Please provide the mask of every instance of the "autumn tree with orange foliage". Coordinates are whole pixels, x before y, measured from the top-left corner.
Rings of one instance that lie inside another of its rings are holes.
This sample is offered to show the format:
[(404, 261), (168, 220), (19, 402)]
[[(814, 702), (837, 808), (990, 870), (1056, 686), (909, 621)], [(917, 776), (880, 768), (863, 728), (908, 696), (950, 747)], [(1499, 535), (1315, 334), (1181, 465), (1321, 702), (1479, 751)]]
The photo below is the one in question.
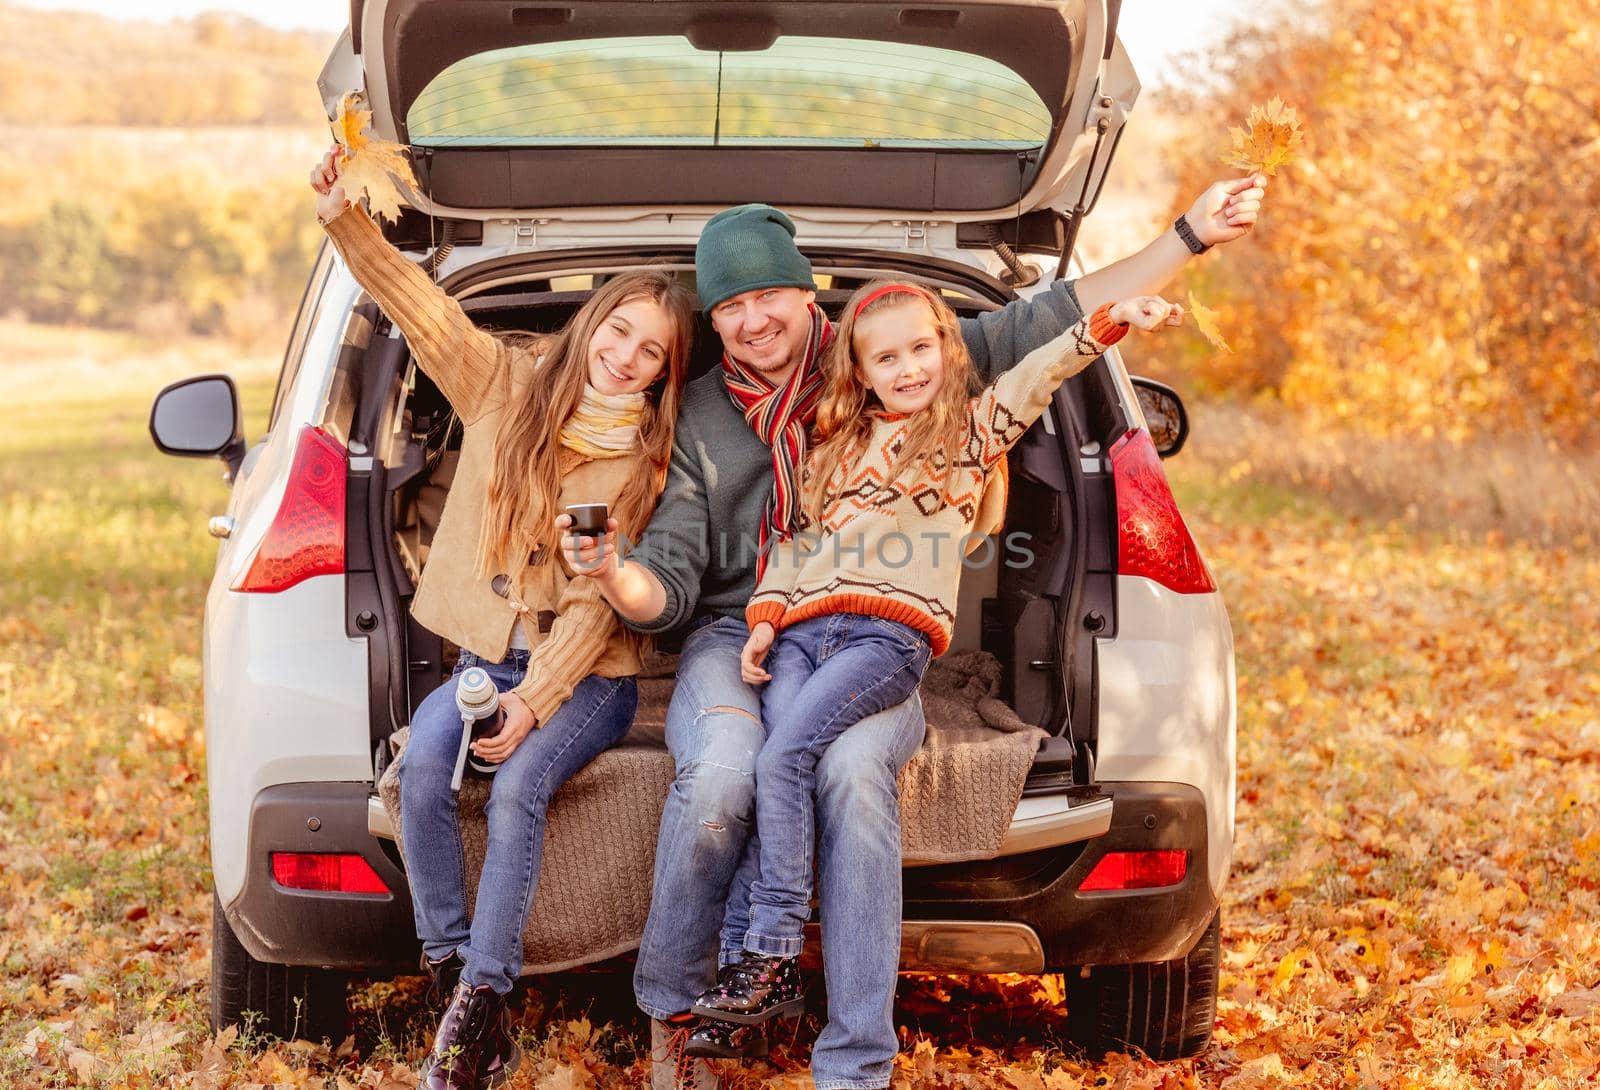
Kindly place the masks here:
[(1235, 351), (1198, 353), (1187, 364), (1193, 378), (1212, 391), (1272, 397), (1313, 419), (1385, 434), (1463, 439), (1486, 434), (1522, 434), (1593, 446), (1600, 439), (1600, 197), (1600, 0), (1530, 0), (1526, 3), (1419, 0), (1403, 4), (1339, 0), (1315, 8), (1263, 18), (1191, 64), (1189, 90), (1169, 103), (1184, 123), (1171, 151), (1178, 192), (1190, 192), (1212, 177), (1251, 108), (1277, 96), (1297, 109), (1305, 131), (1296, 161), (1278, 176), (1255, 243), (1219, 252), (1192, 266), (1190, 287), (1214, 309)]

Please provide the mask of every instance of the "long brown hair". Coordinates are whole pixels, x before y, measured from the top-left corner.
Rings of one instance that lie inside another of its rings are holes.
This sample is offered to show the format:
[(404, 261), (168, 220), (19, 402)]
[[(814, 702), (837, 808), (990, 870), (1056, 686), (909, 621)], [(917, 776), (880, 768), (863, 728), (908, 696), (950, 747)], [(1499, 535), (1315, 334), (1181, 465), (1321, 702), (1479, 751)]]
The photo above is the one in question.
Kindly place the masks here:
[[(942, 385), (933, 402), (913, 415), (906, 438), (884, 487), (897, 483), (905, 473), (925, 474), (931, 484), (944, 489), (966, 437), (968, 399), (976, 392), (972, 360), (960, 332), (959, 318), (932, 290), (897, 281), (876, 280), (857, 289), (846, 303), (833, 340), (821, 361), (826, 383), (819, 404), (813, 434), (815, 444), (803, 487), (803, 509), (809, 524), (820, 525), (827, 499), (827, 485), (841, 465), (854, 460), (866, 447), (873, 425), (870, 410), (884, 406), (858, 370), (854, 339), (858, 320), (896, 307), (923, 306), (930, 310), (939, 339), (942, 359)], [(862, 299), (889, 285), (903, 285), (913, 290), (892, 292), (873, 300), (857, 314)]]
[(520, 404), (506, 408), (496, 439), (478, 556), (481, 574), (516, 571), (535, 548), (552, 557), (559, 543), (555, 525), (562, 473), (559, 432), (579, 407), (588, 378), (588, 346), (597, 329), (618, 306), (635, 299), (648, 299), (664, 309), (673, 329), (662, 372), (646, 391), (646, 407), (639, 428), (639, 452), (651, 470), (632, 475), (612, 511), (624, 535), (635, 540), (650, 517), (666, 477), (693, 332), (694, 298), (668, 271), (651, 269), (618, 275), (598, 289), (561, 331), (544, 337), (504, 337), (511, 349), (527, 351), (542, 361)]

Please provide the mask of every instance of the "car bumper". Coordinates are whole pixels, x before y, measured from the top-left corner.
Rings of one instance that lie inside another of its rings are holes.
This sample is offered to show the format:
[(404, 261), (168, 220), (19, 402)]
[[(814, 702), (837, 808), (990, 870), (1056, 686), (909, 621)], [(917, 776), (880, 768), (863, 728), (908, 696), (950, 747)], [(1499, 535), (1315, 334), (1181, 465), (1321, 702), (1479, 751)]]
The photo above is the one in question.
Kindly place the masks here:
[[(1106, 831), (1088, 840), (980, 862), (917, 867), (906, 870), (900, 969), (910, 972), (1039, 973), (1083, 965), (1165, 961), (1184, 956), (1201, 936), (1217, 905), (1207, 880), (1205, 803), (1199, 790), (1180, 784), (1110, 783), (1099, 785), (1112, 796), (1112, 811)], [(283, 784), (260, 792), (253, 807), (249, 869), (241, 896), (225, 907), (232, 926), (253, 957), (267, 962), (358, 970), (401, 969), (415, 964), (417, 946), (406, 877), (393, 856), (386, 816), (372, 805), (369, 783)], [(273, 851), (356, 853), (362, 855), (390, 888), (389, 894), (344, 894), (285, 889), (272, 878), (270, 856)], [(1083, 892), (1077, 887), (1107, 852), (1179, 849), (1189, 853), (1187, 871), (1181, 883), (1156, 889)], [(809, 927), (808, 961), (816, 955), (816, 927)]]
[[(1084, 965), (1167, 961), (1186, 955), (1200, 938), (1217, 906), (1208, 878), (1206, 806), (1201, 791), (1183, 784), (1111, 782), (1098, 785), (1113, 796), (1113, 811), (1108, 831), (1092, 840), (1015, 857), (907, 871), (905, 882), (902, 969), (963, 972), (1042, 972)], [(1188, 853), (1187, 872), (1179, 884), (1152, 889), (1083, 892), (1078, 886), (1109, 851), (1183, 850)], [(1018, 927), (1033, 934), (1036, 946)]]
[[(238, 896), (223, 906), (231, 926), (251, 956), (263, 962), (351, 970), (397, 969), (416, 966), (418, 946), (407, 880), (392, 849), (368, 832), (369, 782), (286, 783), (261, 790), (252, 804), (245, 881)], [(322, 892), (286, 888), (273, 878), (271, 858), (273, 852), (350, 853), (361, 855), (389, 888), (389, 893)]]

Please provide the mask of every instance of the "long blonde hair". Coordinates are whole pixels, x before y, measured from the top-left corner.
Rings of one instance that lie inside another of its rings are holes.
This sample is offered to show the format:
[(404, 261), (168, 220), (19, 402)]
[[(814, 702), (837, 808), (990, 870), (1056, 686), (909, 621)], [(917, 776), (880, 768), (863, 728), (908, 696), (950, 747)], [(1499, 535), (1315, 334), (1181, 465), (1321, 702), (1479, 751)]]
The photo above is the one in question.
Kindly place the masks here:
[[(854, 460), (865, 448), (874, 424), (869, 411), (884, 406), (859, 371), (854, 340), (858, 320), (893, 308), (924, 305), (931, 313), (940, 343), (943, 376), (941, 388), (931, 404), (914, 415), (901, 450), (892, 465), (886, 488), (908, 473), (925, 476), (932, 485), (944, 490), (966, 437), (968, 399), (976, 392), (974, 370), (955, 313), (932, 290), (898, 281), (876, 280), (857, 289), (846, 303), (833, 340), (821, 361), (826, 383), (819, 404), (813, 434), (814, 447), (803, 486), (803, 508), (808, 524), (820, 525), (827, 500), (827, 485), (840, 467)], [(857, 312), (863, 299), (890, 285), (906, 289), (879, 296)]]
[(559, 544), (554, 524), (560, 492), (562, 453), (558, 434), (580, 405), (588, 378), (588, 347), (595, 332), (618, 306), (643, 297), (664, 309), (673, 329), (662, 372), (646, 391), (646, 407), (639, 428), (639, 451), (651, 471), (634, 474), (625, 486), (612, 513), (626, 538), (636, 539), (648, 521), (665, 480), (693, 334), (694, 298), (667, 270), (645, 270), (619, 275), (599, 288), (560, 332), (543, 337), (504, 337), (511, 349), (527, 351), (543, 362), (520, 403), (505, 410), (496, 438), (479, 547), (478, 566), (484, 576), (518, 570), (535, 548), (552, 557)]

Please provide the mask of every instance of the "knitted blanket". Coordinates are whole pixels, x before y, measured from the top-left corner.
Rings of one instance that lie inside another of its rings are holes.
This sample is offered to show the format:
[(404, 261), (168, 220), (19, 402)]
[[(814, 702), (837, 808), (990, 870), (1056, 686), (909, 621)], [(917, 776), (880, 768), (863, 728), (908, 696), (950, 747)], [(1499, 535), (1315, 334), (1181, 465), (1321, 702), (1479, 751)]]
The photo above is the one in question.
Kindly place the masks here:
[[(663, 743), (665, 711), (672, 686), (672, 658), (652, 655), (640, 677), (640, 705), (634, 726), (622, 744), (602, 754), (557, 792), (548, 815), (540, 877), (524, 936), (524, 973), (553, 973), (637, 949), (648, 909), (659, 818), (675, 769)], [(1023, 722), (996, 696), (1001, 665), (986, 653), (965, 650), (933, 661), (921, 689), (928, 727), (927, 740), (899, 777), (903, 856), (910, 862), (956, 862), (996, 856), (1044, 732)], [(486, 844), (484, 814), (490, 785), (486, 779), (466, 779), (459, 800), (469, 890), (477, 888)], [(379, 792), (397, 833), (401, 826), (397, 764), (392, 762), (379, 783)], [(404, 728), (391, 738), (395, 753), (403, 752), (407, 733)]]

